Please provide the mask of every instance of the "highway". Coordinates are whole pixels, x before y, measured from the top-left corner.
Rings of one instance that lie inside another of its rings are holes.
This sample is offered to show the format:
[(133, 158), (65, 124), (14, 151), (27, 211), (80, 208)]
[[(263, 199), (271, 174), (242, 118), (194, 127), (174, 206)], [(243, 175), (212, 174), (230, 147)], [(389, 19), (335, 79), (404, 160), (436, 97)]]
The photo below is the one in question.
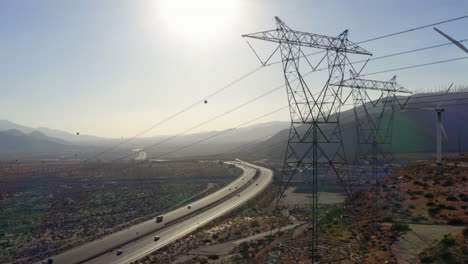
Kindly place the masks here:
[[(72, 263), (128, 263), (138, 259), (180, 238), (215, 219), (216, 218), (240, 206), (260, 192), (271, 182), (273, 175), (272, 171), (258, 166), (240, 161), (229, 162), (244, 170), (243, 174), (231, 183), (218, 191), (190, 204), (190, 210), (186, 205), (164, 214), (164, 219), (162, 223), (155, 223), (155, 219), (150, 220), (130, 227), (121, 231), (109, 235), (101, 239), (80, 246), (53, 257), (55, 263), (59, 264)], [(124, 251), (123, 255), (117, 256), (116, 251), (110, 252), (114, 248), (118, 248)], [(158, 241), (154, 243), (154, 235), (158, 234), (162, 238)], [(256, 169), (260, 170), (259, 176), (254, 179)], [(209, 208), (198, 213), (196, 211), (203, 208)], [(243, 188), (238, 194), (232, 195), (234, 193)], [(209, 205), (219, 202), (210, 208)], [(172, 225), (168, 222), (174, 222)]]

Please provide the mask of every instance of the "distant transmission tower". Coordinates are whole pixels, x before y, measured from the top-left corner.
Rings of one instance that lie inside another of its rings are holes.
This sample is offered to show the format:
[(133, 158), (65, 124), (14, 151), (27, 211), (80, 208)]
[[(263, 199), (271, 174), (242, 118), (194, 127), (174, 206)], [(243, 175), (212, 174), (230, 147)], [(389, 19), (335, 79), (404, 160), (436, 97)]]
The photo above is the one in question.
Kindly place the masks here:
[[(370, 196), (367, 200), (371, 202), (371, 205), (353, 204), (348, 209), (359, 212), (356, 216), (367, 221), (375, 230), (376, 219), (378, 212), (377, 200), (380, 186), (379, 181), (382, 177), (390, 174), (393, 170), (391, 167), (394, 159), (391, 147), (394, 115), (395, 108), (400, 108), (406, 103), (408, 98), (401, 101), (396, 94), (410, 94), (410, 92), (396, 82), (396, 75), (388, 81), (371, 80), (359, 78), (356, 74), (351, 72), (352, 78), (331, 85), (351, 88), (354, 106), (354, 110), (356, 133), (356, 141), (357, 145), (355, 155), (355, 160), (353, 166), (354, 182), (352, 188), (353, 192), (360, 191), (367, 191)], [(352, 210), (356, 207), (361, 207), (361, 210)]]
[[(347, 54), (370, 55), (372, 54), (348, 40), (348, 30), (335, 37), (327, 36), (292, 30), (276, 16), (276, 29), (244, 35), (243, 37), (278, 43), (281, 56), (289, 106), (291, 122), (288, 141), (281, 179), (282, 185), (279, 199), (292, 181), (302, 180), (312, 185), (311, 203), (312, 214), (310, 220), (310, 228), (312, 236), (305, 249), (293, 249), (299, 251), (314, 263), (318, 263), (324, 255), (328, 254), (323, 247), (319, 248), (318, 227), (318, 187), (319, 177), (332, 177), (340, 182), (345, 189), (345, 193), (349, 191), (347, 187), (350, 181), (343, 144), (340, 125), (340, 112), (343, 101), (343, 88), (341, 84), (345, 79), (346, 67), (351, 64)], [(313, 95), (311, 91), (311, 82), (306, 80), (306, 72), (315, 70), (324, 60), (328, 66), (328, 75), (324, 84), (318, 94)], [(303, 50), (308, 48), (321, 50), (321, 55), (317, 62), (313, 64)], [(294, 250), (290, 248), (286, 250)]]

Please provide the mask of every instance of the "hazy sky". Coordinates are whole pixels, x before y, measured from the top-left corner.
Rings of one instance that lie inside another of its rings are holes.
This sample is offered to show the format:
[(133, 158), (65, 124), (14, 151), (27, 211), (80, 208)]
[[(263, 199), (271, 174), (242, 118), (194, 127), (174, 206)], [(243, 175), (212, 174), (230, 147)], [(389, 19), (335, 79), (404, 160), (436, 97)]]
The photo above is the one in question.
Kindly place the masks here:
[[(0, 5), (0, 85), (2, 90), (0, 118), (31, 126), (42, 126), (107, 137), (129, 137), (147, 128), (259, 66), (258, 61), (240, 35), (275, 28), (273, 16), (279, 16), (293, 29), (329, 35), (337, 35), (346, 29), (350, 30), (350, 40), (357, 42), (373, 37), (468, 14), (468, 1), (434, 0), (416, 1), (353, 1), (207, 0), (163, 0), (159, 1), (129, 0), (1, 0)], [(151, 135), (176, 133), (228, 110), (283, 83), (281, 67), (277, 65), (266, 68), (195, 108), (147, 134)], [(444, 86), (451, 83), (468, 84), (468, 60), (421, 68), (371, 76), (378, 79), (388, 79), (397, 73), (399, 82), (411, 90)], [(419, 31), (361, 45), (376, 56), (448, 42), (430, 28)], [(226, 129), (286, 105), (286, 91), (282, 89), (258, 101), (196, 130), (197, 131)], [(453, 46), (372, 62), (364, 72), (371, 72), (433, 61), (467, 56)], [(437, 26), (458, 40), (468, 38), (468, 19)], [(288, 120), (289, 114), (285, 110), (261, 121)]]

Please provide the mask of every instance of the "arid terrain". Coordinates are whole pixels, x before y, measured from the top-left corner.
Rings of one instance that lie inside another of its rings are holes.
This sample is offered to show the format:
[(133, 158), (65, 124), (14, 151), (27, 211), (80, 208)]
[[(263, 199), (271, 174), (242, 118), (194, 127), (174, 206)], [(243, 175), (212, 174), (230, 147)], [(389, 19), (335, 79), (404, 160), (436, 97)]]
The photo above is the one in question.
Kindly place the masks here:
[(47, 255), (58, 252), (150, 218), (214, 191), (241, 174), (241, 170), (235, 167), (212, 161), (206, 162), (188, 161), (186, 162), (172, 162), (129, 164), (50, 165), (36, 164), (4, 165), (0, 167), (1, 182), (0, 197), (0, 263), (27, 263)]
[[(468, 258), (468, 230), (466, 226), (468, 222), (468, 191), (466, 185), (468, 174), (468, 156), (454, 156), (445, 159), (444, 164), (438, 167), (434, 161), (420, 161), (412, 163), (395, 173), (382, 179), (376, 201), (372, 203), (374, 196), (367, 191), (356, 192), (352, 199), (347, 198), (344, 202), (353, 207), (350, 211), (342, 208), (342, 199), (330, 199), (331, 203), (324, 203), (320, 205), (319, 237), (322, 244), (333, 250), (322, 253), (322, 260), (341, 258), (346, 259), (342, 263), (396, 264), (421, 263), (445, 263), (464, 264)], [(283, 211), (274, 213), (274, 204), (275, 190), (274, 185), (253, 201), (236, 212), (216, 221), (179, 241), (142, 259), (137, 263), (165, 263), (169, 262), (186, 264), (199, 263), (270, 263), (280, 259), (280, 263), (308, 263), (307, 257), (303, 254), (285, 249), (306, 247), (310, 240), (310, 230), (306, 222), (310, 213), (304, 201), (308, 196), (289, 189), (285, 200), (288, 204)], [(283, 226), (280, 232), (269, 232), (280, 226)]]

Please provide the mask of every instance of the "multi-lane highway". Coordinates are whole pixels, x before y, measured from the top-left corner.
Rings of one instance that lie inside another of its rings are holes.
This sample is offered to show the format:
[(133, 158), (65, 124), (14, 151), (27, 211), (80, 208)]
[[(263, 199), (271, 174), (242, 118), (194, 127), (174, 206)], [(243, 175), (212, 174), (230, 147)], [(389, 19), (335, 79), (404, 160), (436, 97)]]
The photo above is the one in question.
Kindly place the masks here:
[[(190, 209), (186, 206), (181, 207), (164, 215), (163, 223), (155, 223), (154, 219), (139, 224), (107, 236), (99, 240), (94, 241), (68, 251), (54, 257), (54, 263), (128, 263), (138, 259), (178, 239), (204, 225), (216, 218), (240, 206), (260, 192), (271, 182), (273, 174), (271, 170), (241, 161), (231, 162), (244, 170), (243, 174), (233, 182), (218, 191), (190, 204)], [(118, 248), (124, 252), (120, 255), (116, 255), (116, 251), (109, 250)], [(161, 239), (155, 242), (153, 237), (157, 234)], [(260, 174), (255, 178), (257, 168)]]

